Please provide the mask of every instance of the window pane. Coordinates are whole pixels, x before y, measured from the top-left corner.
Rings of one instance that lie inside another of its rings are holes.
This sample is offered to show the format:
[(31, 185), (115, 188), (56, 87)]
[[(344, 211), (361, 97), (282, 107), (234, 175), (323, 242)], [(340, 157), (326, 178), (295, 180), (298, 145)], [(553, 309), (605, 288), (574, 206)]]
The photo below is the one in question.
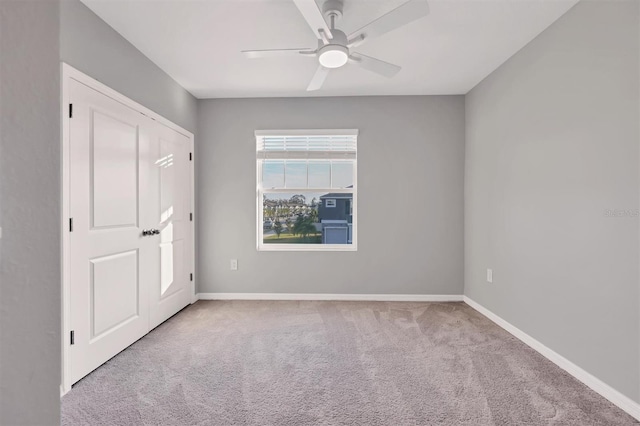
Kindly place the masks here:
[(263, 188), (280, 188), (284, 186), (284, 161), (280, 160), (265, 160), (263, 163), (263, 167), (262, 169), (263, 173), (262, 182)]
[(285, 174), (286, 188), (307, 188), (307, 167), (306, 162), (302, 161), (287, 161)]
[(315, 162), (309, 162), (308, 167), (308, 184), (309, 188), (329, 188), (331, 184), (331, 165), (329, 161)]
[[(263, 244), (352, 244), (353, 222), (351, 207), (354, 194), (334, 194), (323, 192), (305, 192), (300, 194), (286, 193), (275, 193), (265, 194), (263, 201)], [(329, 204), (335, 207), (326, 207), (326, 199), (334, 200)]]
[(333, 161), (332, 164), (332, 188), (348, 188), (353, 186), (353, 163), (349, 161)]

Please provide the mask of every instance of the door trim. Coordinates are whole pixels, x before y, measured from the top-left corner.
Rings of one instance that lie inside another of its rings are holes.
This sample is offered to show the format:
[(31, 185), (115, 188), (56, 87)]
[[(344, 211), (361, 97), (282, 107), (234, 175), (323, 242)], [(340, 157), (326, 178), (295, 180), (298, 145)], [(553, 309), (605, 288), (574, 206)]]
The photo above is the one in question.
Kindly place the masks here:
[[(69, 190), (70, 186), (69, 173), (70, 164), (69, 157), (70, 152), (69, 105), (71, 81), (74, 80), (85, 85), (126, 106), (185, 136), (189, 139), (190, 152), (194, 153), (194, 134), (188, 131), (149, 109), (116, 91), (62, 61), (61, 66), (61, 139), (62, 184), (61, 223), (61, 286), (62, 335), (61, 348), (62, 354), (61, 377), (61, 397), (71, 389), (72, 382), (71, 375), (70, 343), (69, 338), (71, 330), (70, 317), (71, 308), (70, 303), (70, 253), (69, 216), (70, 212), (69, 199)], [(191, 303), (196, 302), (195, 249), (195, 221), (191, 221), (190, 225), (191, 241), (191, 270), (194, 274), (194, 278), (191, 282)], [(190, 161), (190, 168), (191, 212), (194, 212), (195, 204), (194, 194), (195, 179), (194, 170), (195, 161)]]

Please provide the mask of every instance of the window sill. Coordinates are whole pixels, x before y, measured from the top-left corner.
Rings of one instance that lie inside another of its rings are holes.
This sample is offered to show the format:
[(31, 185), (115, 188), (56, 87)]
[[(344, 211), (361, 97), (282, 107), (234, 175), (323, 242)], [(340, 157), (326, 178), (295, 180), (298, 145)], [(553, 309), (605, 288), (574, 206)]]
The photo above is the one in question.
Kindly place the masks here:
[(339, 244), (335, 245), (323, 244), (312, 245), (292, 244), (259, 244), (256, 251), (262, 252), (275, 251), (294, 252), (353, 252), (357, 251), (357, 245), (353, 244)]

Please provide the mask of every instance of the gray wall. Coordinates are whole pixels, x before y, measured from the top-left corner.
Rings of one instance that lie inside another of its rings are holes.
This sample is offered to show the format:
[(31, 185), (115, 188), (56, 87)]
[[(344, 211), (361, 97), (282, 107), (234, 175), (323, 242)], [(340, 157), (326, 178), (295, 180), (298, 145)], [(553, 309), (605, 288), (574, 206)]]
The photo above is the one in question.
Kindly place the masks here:
[[(639, 87), (639, 51), (638, 2), (595, 2), (583, 0), (466, 96), (465, 241), (465, 294), (629, 397), (639, 401), (639, 320), (638, 231)], [(608, 217), (607, 210), (632, 210), (621, 217)], [(486, 268), (494, 268), (493, 284), (486, 283)]]
[(0, 1), (0, 223), (3, 233), (0, 243), (0, 425), (36, 424), (41, 425), (59, 424), (60, 344), (60, 160), (59, 2), (55, 1)]
[[(198, 284), (200, 292), (370, 293), (375, 294), (463, 294), (463, 177), (464, 155), (464, 100), (462, 96), (392, 97), (199, 100), (198, 134), (196, 159), (199, 207), (197, 211), (199, 267)], [(356, 128), (360, 130), (358, 145), (358, 252), (256, 252), (256, 174), (254, 129), (283, 129), (330, 128)], [(239, 270), (230, 272), (229, 260), (238, 258)]]
[(0, 222), (3, 234), (0, 242), (0, 424), (59, 425), (60, 389), (60, 196), (60, 60), (64, 61), (191, 131), (195, 131), (197, 100), (77, 0), (13, 1), (0, 1), (0, 107), (1, 111), (0, 194)]
[(78, 0), (63, 0), (60, 13), (61, 28), (60, 39), (61, 60), (94, 78), (190, 131), (195, 133), (197, 100), (125, 39)]

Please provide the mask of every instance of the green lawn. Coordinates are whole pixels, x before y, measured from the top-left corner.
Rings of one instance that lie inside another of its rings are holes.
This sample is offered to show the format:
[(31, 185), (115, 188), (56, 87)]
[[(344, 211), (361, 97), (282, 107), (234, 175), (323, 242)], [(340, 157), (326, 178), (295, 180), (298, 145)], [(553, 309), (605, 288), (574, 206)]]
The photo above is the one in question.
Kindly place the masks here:
[(307, 237), (306, 239), (299, 235), (295, 236), (286, 232), (281, 234), (279, 239), (276, 235), (269, 235), (264, 237), (264, 243), (283, 244), (321, 244), (321, 235), (311, 236)]

